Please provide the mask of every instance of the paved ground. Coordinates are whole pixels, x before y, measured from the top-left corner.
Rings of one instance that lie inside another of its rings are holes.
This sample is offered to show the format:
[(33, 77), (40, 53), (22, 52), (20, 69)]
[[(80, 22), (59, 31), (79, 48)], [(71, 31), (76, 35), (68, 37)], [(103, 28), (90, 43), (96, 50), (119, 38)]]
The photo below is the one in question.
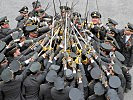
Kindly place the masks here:
[[(133, 23), (133, 8), (132, 3), (133, 5), (133, 0), (97, 0), (99, 7), (98, 5), (99, 10), (102, 14), (102, 20), (104, 24), (106, 22), (108, 17), (115, 19), (119, 24), (119, 28), (123, 28), (127, 22), (129, 22)], [(10, 24), (12, 28), (15, 27), (16, 23), (14, 19), (19, 14), (18, 11), (21, 7), (26, 6), (28, 6), (30, 10), (32, 9), (32, 5), (30, 4), (35, 0), (0, 0), (0, 17), (7, 15), (10, 21)], [(72, 1), (75, 3), (78, 1), (80, 2), (75, 6), (74, 10), (77, 11), (79, 11), (82, 15), (84, 18), (85, 9), (87, 0), (59, 0), (62, 2), (62, 5), (65, 5), (67, 1), (68, 3), (68, 5), (71, 6)], [(53, 7), (52, 0), (40, 0), (43, 6), (44, 9), (49, 2), (51, 6), (50, 9), (47, 10), (47, 13), (53, 14)], [(89, 0), (89, 3), (88, 8), (90, 12), (97, 10), (96, 1), (94, 0)], [(126, 94), (125, 95), (125, 100), (133, 100), (133, 90)], [(59, 1), (57, 0), (55, 0), (56, 7), (58, 12), (59, 12)], [(132, 73), (132, 77), (133, 75), (133, 69), (129, 72)]]

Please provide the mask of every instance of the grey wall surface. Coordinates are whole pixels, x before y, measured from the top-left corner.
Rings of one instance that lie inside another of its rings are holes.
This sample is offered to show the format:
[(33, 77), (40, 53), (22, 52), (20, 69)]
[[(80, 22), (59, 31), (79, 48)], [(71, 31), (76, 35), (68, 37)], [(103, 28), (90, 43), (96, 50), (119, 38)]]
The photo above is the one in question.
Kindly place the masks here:
[[(107, 22), (107, 18), (109, 17), (114, 19), (119, 22), (119, 27), (122, 28), (129, 22), (133, 23), (133, 0), (96, 0), (98, 1), (99, 9), (102, 15), (102, 21), (103, 23)], [(34, 0), (0, 0), (0, 17), (1, 17), (6, 15), (10, 21), (10, 24), (12, 28), (16, 26), (16, 23), (15, 18), (19, 13), (18, 14), (19, 9), (20, 9), (24, 6), (28, 6), (31, 11), (32, 9), (32, 5), (31, 5)], [(77, 11), (79, 11), (82, 15), (84, 18), (85, 9), (87, 0), (65, 0), (61, 0), (63, 6), (64, 5), (68, 2), (68, 5), (71, 6), (72, 1), (75, 3), (78, 1), (80, 2), (75, 6), (74, 10)], [(49, 2), (51, 6), (51, 8), (47, 10), (47, 13), (52, 14), (54, 14), (52, 0), (39, 0), (42, 4), (42, 5), (44, 9)], [(91, 12), (95, 10), (97, 10), (96, 1), (94, 0), (89, 0), (89, 3), (88, 8), (90, 11)], [(125, 100), (133, 100), (133, 89), (127, 94), (125, 94)], [(59, 1), (57, 0), (55, 0), (56, 7), (58, 12), (59, 12)], [(130, 73), (132, 73), (132, 77), (133, 75), (133, 68)]]
[[(99, 9), (102, 15), (102, 22), (104, 23), (106, 22), (108, 17), (115, 19), (119, 23), (119, 27), (124, 27), (126, 23), (130, 22), (133, 23), (133, 4), (133, 0), (97, 0), (98, 1)], [(19, 9), (24, 6), (28, 6), (31, 11), (32, 9), (32, 5), (31, 5), (34, 0), (0, 0), (0, 17), (7, 15), (10, 21), (11, 28), (12, 26), (13, 28), (16, 24), (15, 20), (13, 19), (19, 14), (18, 11)], [(85, 9), (87, 1), (88, 0), (65, 0), (61, 0), (63, 6), (64, 5), (65, 5), (67, 1), (69, 6), (71, 6), (72, 2), (73, 1), (75, 3), (78, 1), (80, 2), (75, 6), (74, 10), (77, 11), (79, 11), (82, 15), (84, 18)], [(44, 9), (49, 2), (51, 6), (47, 11), (49, 14), (53, 14), (53, 7), (52, 0), (39, 0), (42, 4), (42, 5)], [(89, 3), (88, 8), (90, 12), (97, 10), (96, 1), (96, 0), (89, 0)], [(55, 0), (56, 7), (58, 12), (59, 12), (59, 0)]]

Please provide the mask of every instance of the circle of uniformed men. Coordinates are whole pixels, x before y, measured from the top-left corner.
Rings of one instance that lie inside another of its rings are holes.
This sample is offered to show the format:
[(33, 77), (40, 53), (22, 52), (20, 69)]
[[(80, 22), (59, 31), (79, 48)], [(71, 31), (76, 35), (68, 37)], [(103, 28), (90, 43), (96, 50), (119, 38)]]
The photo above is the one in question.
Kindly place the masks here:
[(87, 21), (86, 18), (82, 18), (81, 14), (73, 11), (71, 7), (65, 6), (60, 6), (61, 14), (56, 14), (53, 16), (47, 14), (45, 10), (43, 10), (40, 1), (36, 1), (32, 3), (33, 7), (33, 11), (29, 12), (28, 7), (24, 6), (19, 11), (20, 15), (16, 17), (17, 25), (15, 29), (10, 29), (9, 22), (6, 16), (0, 18), (0, 100), (124, 100), (124, 93), (128, 93), (129, 90), (131, 90), (131, 76), (129, 72), (133, 65), (133, 24), (129, 23), (122, 29), (118, 29), (116, 28), (118, 24), (114, 19), (108, 18), (108, 22), (104, 25), (102, 24), (101, 20), (102, 15), (97, 11), (91, 12), (91, 22)]

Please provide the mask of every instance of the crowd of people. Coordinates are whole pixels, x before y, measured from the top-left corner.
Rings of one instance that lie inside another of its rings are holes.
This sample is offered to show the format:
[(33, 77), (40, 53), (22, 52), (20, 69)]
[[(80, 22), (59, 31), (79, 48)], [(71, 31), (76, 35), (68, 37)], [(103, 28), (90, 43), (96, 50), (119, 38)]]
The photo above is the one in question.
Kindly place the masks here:
[(60, 14), (55, 11), (55, 15), (51, 15), (47, 14), (45, 9), (43, 9), (39, 1), (32, 2), (33, 10), (30, 12), (27, 6), (22, 7), (19, 11), (20, 15), (15, 18), (17, 25), (14, 29), (10, 29), (9, 21), (6, 15), (0, 18), (0, 100), (124, 100), (124, 94), (131, 90), (131, 75), (129, 72), (133, 65), (133, 24), (129, 23), (122, 29), (117, 29), (118, 23), (114, 20), (108, 17), (108, 21), (105, 26), (102, 24), (101, 19), (102, 15), (97, 11), (93, 11), (91, 14), (91, 22), (89, 22), (87, 17), (83, 18), (80, 13), (74, 11), (73, 7), (64, 6), (60, 5)]

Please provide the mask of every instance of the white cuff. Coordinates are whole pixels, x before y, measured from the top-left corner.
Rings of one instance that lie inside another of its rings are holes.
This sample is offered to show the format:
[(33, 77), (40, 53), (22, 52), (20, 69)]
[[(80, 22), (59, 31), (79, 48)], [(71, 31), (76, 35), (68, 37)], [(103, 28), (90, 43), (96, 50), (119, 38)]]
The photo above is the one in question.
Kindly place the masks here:
[(50, 59), (48, 62), (52, 63), (52, 61)]
[(94, 63), (94, 60), (92, 58), (91, 63)]
[(76, 74), (76, 70), (73, 70), (73, 73)]
[(63, 48), (63, 45), (61, 43), (60, 47)]
[(95, 59), (98, 59), (98, 56), (96, 56)]
[(82, 83), (82, 81), (79, 81), (79, 83)]
[(37, 47), (34, 48), (34, 49), (35, 50)]
[(67, 70), (66, 66), (65, 68), (64, 66), (64, 70)]
[(20, 41), (20, 39), (15, 39), (14, 42), (16, 42)]
[(89, 35), (88, 38), (89, 42), (91, 39), (91, 37)]
[(54, 57), (55, 60), (58, 60), (56, 59), (58, 58)]
[(107, 72), (107, 76), (111, 75), (109, 74), (111, 73)]
[(22, 43), (19, 43), (19, 46), (22, 47), (23, 46)]
[(29, 59), (24, 62), (27, 64), (30, 62)]
[(91, 33), (90, 36), (93, 37), (95, 36)]

